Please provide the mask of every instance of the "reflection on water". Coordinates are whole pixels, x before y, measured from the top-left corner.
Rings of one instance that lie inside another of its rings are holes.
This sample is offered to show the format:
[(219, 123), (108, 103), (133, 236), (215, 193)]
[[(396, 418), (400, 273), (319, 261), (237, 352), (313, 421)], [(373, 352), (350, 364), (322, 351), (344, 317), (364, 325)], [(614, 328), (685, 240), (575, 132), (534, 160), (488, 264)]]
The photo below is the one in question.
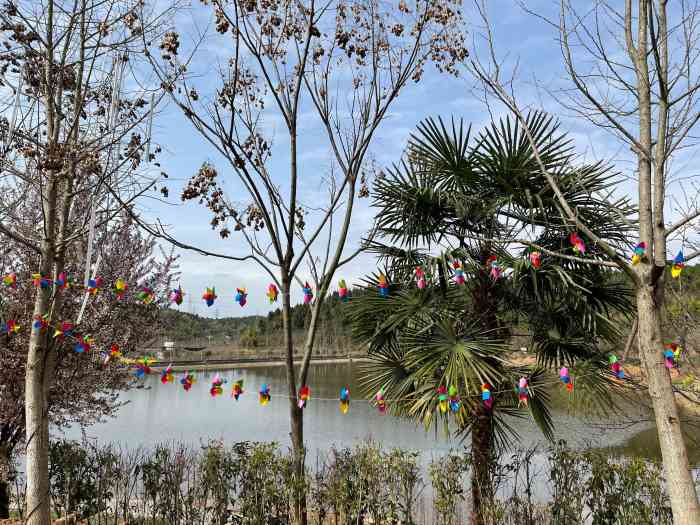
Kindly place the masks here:
[[(122, 400), (130, 402), (119, 411), (116, 418), (87, 429), (87, 435), (101, 442), (117, 442), (128, 446), (149, 445), (165, 441), (181, 441), (195, 444), (212, 439), (222, 439), (228, 443), (243, 441), (276, 441), (286, 446), (290, 443), (289, 434), (288, 400), (284, 396), (287, 391), (283, 367), (260, 367), (219, 373), (228, 380), (226, 394), (212, 399), (208, 390), (215, 372), (198, 373), (198, 383), (187, 393), (178, 383), (162, 385), (157, 374), (144, 379), (145, 388), (124, 393)], [(312, 366), (308, 382), (313, 392), (305, 411), (305, 439), (311, 454), (334, 446), (345, 447), (371, 438), (387, 448), (398, 447), (420, 451), (425, 459), (462, 446), (458, 438), (446, 439), (442, 431), (428, 430), (402, 419), (379, 414), (373, 406), (359, 398), (358, 364), (320, 364)], [(652, 457), (659, 453), (647, 441), (656, 434), (648, 422), (616, 428), (603, 421), (585, 421), (566, 413), (566, 406), (559, 406), (553, 412), (557, 438), (577, 447), (607, 447), (619, 453)], [(520, 435), (519, 447), (527, 448), (543, 442), (542, 435), (530, 419), (519, 419), (513, 422)], [(341, 387), (348, 385), (353, 399), (348, 415), (341, 414), (337, 401)], [(270, 385), (273, 398), (266, 407), (259, 406), (257, 393), (262, 383)], [(245, 393), (237, 402), (229, 396), (232, 382), (243, 378)], [(79, 437), (79, 429), (68, 430), (69, 437)], [(694, 456), (697, 460), (700, 452), (695, 446)]]
[[(655, 426), (639, 431), (620, 446), (613, 446), (609, 448), (610, 452), (614, 454), (622, 454), (628, 456), (649, 458), (661, 461), (661, 454), (657, 431)], [(700, 465), (700, 442), (697, 432), (697, 425), (686, 429), (685, 439), (690, 463), (696, 470)]]

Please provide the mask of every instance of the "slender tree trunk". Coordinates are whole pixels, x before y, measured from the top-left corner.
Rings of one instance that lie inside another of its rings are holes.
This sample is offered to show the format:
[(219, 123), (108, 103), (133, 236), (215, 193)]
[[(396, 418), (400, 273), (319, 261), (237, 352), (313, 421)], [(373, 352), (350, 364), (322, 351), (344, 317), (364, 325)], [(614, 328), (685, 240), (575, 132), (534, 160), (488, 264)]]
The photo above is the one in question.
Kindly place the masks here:
[(490, 412), (482, 405), (478, 405), (472, 430), (472, 474), (471, 483), (472, 505), (470, 521), (471, 525), (485, 525), (484, 511), (491, 501), (491, 487), (490, 465), (492, 458), (492, 446), (493, 442), (492, 435), (493, 430)]
[(10, 496), (9, 492), (10, 484), (11, 462), (11, 453), (7, 444), (0, 444), (0, 519), (5, 519), (9, 518), (10, 504)]
[(658, 48), (660, 63), (657, 67), (661, 91), (660, 95), (656, 149), (652, 140), (653, 115), (652, 92), (648, 61), (650, 57), (649, 35), (650, 21), (653, 16), (650, 0), (639, 0), (637, 16), (638, 20), (636, 50), (633, 44), (631, 34), (633, 19), (631, 8), (626, 9), (625, 21), (629, 51), (634, 63), (637, 80), (640, 149), (636, 152), (638, 160), (639, 237), (650, 249), (651, 266), (643, 265), (639, 270), (637, 283), (638, 343), (640, 357), (646, 369), (666, 478), (675, 525), (700, 525), (700, 514), (695, 487), (681, 430), (679, 415), (670, 378), (662, 357), (663, 349), (660, 316), (664, 298), (663, 268), (666, 264), (666, 247), (664, 214), (665, 192), (665, 171), (666, 154), (664, 150), (668, 107), (665, 86), (668, 74), (667, 33), (664, 2), (659, 12), (662, 46)]
[(307, 525), (306, 485), (305, 472), (305, 451), (303, 433), (303, 409), (300, 409), (296, 404), (292, 403), (290, 407), (291, 423), (291, 434), (293, 447), (295, 479), (295, 523), (298, 525)]
[[(49, 439), (48, 422), (48, 410), (46, 382), (48, 377), (52, 372), (49, 368), (49, 357), (39, 330), (34, 330), (30, 338), (29, 353), (25, 379), (26, 413), (26, 467), (27, 485), (26, 496), (28, 525), (50, 525), (48, 458)], [(35, 315), (45, 315), (48, 301), (40, 290), (37, 293), (37, 302), (34, 309)]]
[[(30, 335), (25, 380), (26, 455), (26, 468), (27, 486), (26, 493), (27, 525), (50, 525), (50, 514), (48, 463), (49, 434), (48, 425), (48, 391), (55, 361), (47, 346), (46, 331), (33, 327)], [(44, 221), (44, 231), (41, 247), (41, 260), (39, 272), (43, 277), (52, 275), (54, 256), (54, 239), (56, 223), (57, 184), (55, 174), (50, 174), (43, 203)], [(37, 287), (33, 313), (33, 317), (43, 317), (49, 310), (52, 289)]]
[(638, 332), (638, 340), (640, 355), (646, 369), (650, 394), (654, 410), (659, 440), (675, 525), (700, 525), (700, 513), (695, 486), (680, 425), (679, 412), (676, 404), (671, 382), (663, 358), (663, 348), (659, 315), (661, 294), (657, 294), (651, 285), (641, 285), (637, 290)]
[(282, 314), (286, 360), (286, 368), (289, 397), (290, 420), (291, 424), (290, 433), (294, 461), (295, 483), (293, 488), (294, 494), (294, 520), (297, 525), (307, 525), (306, 493), (305, 486), (305, 454), (303, 430), (303, 409), (298, 408), (297, 401), (296, 378), (294, 367), (294, 346), (292, 328), (290, 291), (291, 281), (287, 278), (283, 278), (282, 287), (283, 296)]

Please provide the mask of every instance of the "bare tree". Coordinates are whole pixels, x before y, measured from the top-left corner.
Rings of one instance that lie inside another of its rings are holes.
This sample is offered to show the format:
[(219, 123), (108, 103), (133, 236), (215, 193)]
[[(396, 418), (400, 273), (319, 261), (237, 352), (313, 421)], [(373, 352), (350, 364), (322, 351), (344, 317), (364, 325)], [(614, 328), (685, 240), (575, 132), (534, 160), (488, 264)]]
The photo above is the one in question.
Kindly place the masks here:
[[(608, 131), (631, 150), (637, 169), (628, 179), (636, 185), (639, 208), (637, 219), (638, 239), (630, 240), (630, 247), (637, 241), (643, 244), (644, 255), (638, 264), (632, 264), (628, 253), (620, 253), (591, 231), (577, 213), (575, 203), (568, 202), (542, 164), (535, 144), (531, 141), (533, 153), (559, 202), (561, 215), (569, 221), (572, 229), (602, 249), (606, 256), (601, 265), (613, 262), (628, 275), (635, 288), (637, 304), (636, 337), (652, 400), (675, 523), (683, 525), (700, 523), (700, 509), (681, 429), (681, 423), (670, 376), (664, 364), (662, 321), (670, 242), (680, 235), (693, 248), (692, 239), (686, 238), (685, 230), (696, 226), (700, 212), (696, 196), (686, 197), (685, 206), (676, 206), (675, 222), (667, 218), (668, 207), (677, 203), (678, 192), (694, 188), (694, 174), (673, 176), (672, 161), (691, 156), (695, 143), (694, 131), (700, 118), (700, 71), (699, 66), (700, 8), (696, 2), (680, 2), (669, 8), (667, 0), (626, 0), (620, 10), (607, 2), (595, 2), (580, 12), (570, 0), (561, 0), (559, 19), (550, 20), (532, 11), (528, 12), (545, 20), (556, 32), (569, 85), (564, 90), (550, 92), (562, 106), (592, 124)], [(481, 59), (473, 54), (469, 65), (488, 95), (494, 95), (526, 126), (523, 102), (518, 98), (515, 77), (504, 79), (504, 67), (497, 57), (493, 32), (483, 1), (477, 0), (476, 4), (485, 22), (487, 51)], [(684, 257), (688, 262), (700, 254), (696, 249)]]
[[(5, 240), (21, 244), (37, 255), (35, 272), (52, 283), (66, 267), (68, 252), (86, 246), (85, 280), (99, 268), (99, 250), (94, 249), (95, 232), (105, 227), (129, 203), (155, 186), (158, 177), (148, 173), (152, 154), (147, 130), (155, 101), (146, 85), (148, 79), (139, 74), (137, 44), (144, 38), (156, 38), (170, 11), (155, 13), (141, 0), (30, 0), (5, 2), (0, 12), (4, 48), (0, 54), (0, 103), (4, 104), (2, 127), (2, 170), (3, 198), (0, 209), (0, 233)], [(25, 378), (26, 454), (28, 524), (47, 525), (50, 521), (48, 476), (49, 398), (54, 381), (57, 353), (52, 350), (47, 330), (38, 325), (30, 331)], [(36, 288), (32, 318), (45, 318), (51, 323), (62, 317), (64, 297), (57, 285)], [(22, 207), (35, 205), (36, 220), (28, 224), (20, 220)]]
[[(190, 181), (182, 195), (183, 200), (197, 199), (213, 212), (212, 226), (226, 239), (234, 229), (250, 250), (243, 255), (216, 254), (178, 241), (158, 223), (150, 229), (179, 246), (235, 261), (252, 261), (265, 270), (281, 294), (292, 441), (298, 476), (304, 475), (303, 409), (299, 406), (298, 391), (306, 382), (318, 330), (319, 314), (336, 272), (359, 252), (346, 249), (356, 198), (368, 195), (366, 180), (372, 170), (367, 158), (374, 135), (394, 101), (408, 84), (420, 81), (425, 67), (432, 62), (439, 70), (456, 75), (458, 62), (466, 57), (458, 0), (400, 1), (391, 4), (375, 0), (325, 1), (217, 1), (205, 2), (213, 12), (218, 36), (215, 45), (228, 53), (213, 94), (198, 92), (211, 76), (196, 81), (196, 60), (181, 57), (179, 33), (169, 32), (151, 56), (165, 88), (195, 128), (221, 156), (237, 182), (235, 190), (243, 203), (224, 193), (222, 178), (214, 165), (206, 163)], [(294, 283), (301, 288), (308, 280), (314, 296), (300, 370), (295, 371), (290, 296)], [(322, 132), (331, 158), (327, 177), (302, 163), (300, 142), (315, 123)], [(273, 144), (270, 120), (281, 119), (286, 151)], [(296, 502), (296, 516), (300, 523), (306, 523), (305, 495), (301, 489)], [(325, 184), (328, 198), (320, 203), (308, 201), (310, 193)], [(275, 172), (270, 161), (273, 153), (283, 156), (287, 172)]]

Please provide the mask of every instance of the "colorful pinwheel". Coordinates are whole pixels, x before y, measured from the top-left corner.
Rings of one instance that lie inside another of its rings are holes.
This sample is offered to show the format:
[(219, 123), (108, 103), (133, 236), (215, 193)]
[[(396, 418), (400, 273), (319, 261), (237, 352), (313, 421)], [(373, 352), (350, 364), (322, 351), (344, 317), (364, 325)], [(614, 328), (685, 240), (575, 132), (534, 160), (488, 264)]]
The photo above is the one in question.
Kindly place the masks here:
[(143, 304), (148, 305), (153, 302), (155, 298), (155, 294), (153, 290), (149, 287), (143, 286), (137, 294), (137, 299), (141, 301)]
[(576, 232), (572, 232), (569, 237), (570, 244), (572, 245), (572, 248), (575, 253), (581, 255), (585, 254), (586, 248), (584, 241), (580, 238)]
[(60, 339), (64, 337), (69, 337), (73, 336), (74, 327), (72, 323), (64, 321), (61, 324), (60, 328), (57, 328), (54, 333), (54, 338), (58, 338)]
[(232, 387), (232, 391), (231, 395), (237, 402), (239, 398), (244, 392), (243, 386), (244, 382), (242, 379), (235, 382), (234, 383)]
[(682, 271), (684, 267), (684, 255), (682, 250), (679, 250), (673, 261), (673, 264), (671, 270), (672, 278), (676, 279), (680, 276)]
[(274, 303), (278, 301), (278, 297), (279, 291), (277, 287), (274, 283), (270, 283), (268, 286), (266, 294), (269, 300), (270, 304)]
[(259, 393), (259, 401), (260, 405), (265, 406), (269, 403), (270, 399), (271, 399), (270, 388), (267, 384), (263, 383), (260, 388)]
[(0, 327), (0, 331), (9, 335), (12, 335), (18, 333), (22, 327), (14, 320), (10, 319)]
[(117, 300), (122, 300), (128, 288), (128, 284), (122, 279), (120, 278), (116, 280), (114, 285), (114, 289)]
[(109, 353), (105, 353), (104, 356), (103, 366), (106, 366), (111, 360), (121, 358), (122, 354), (117, 344), (112, 344)]
[(44, 316), (37, 315), (34, 317), (33, 328), (36, 329), (42, 330), (48, 327), (48, 314), (42, 315)]
[(76, 338), (76, 342), (73, 348), (75, 352), (80, 354), (84, 353), (89, 352), (90, 348), (94, 341), (90, 336), (86, 336), (78, 335)]
[(134, 366), (135, 368), (134, 375), (138, 378), (142, 378), (146, 375), (148, 375), (152, 372), (150, 366), (154, 363), (153, 359), (146, 357), (137, 360)]
[(454, 261), (453, 262), (453, 266), (455, 277), (455, 281), (457, 285), (461, 285), (465, 284), (465, 279), (463, 270), (460, 262), (456, 260)]
[(2, 281), (5, 286), (13, 288), (16, 288), (17, 277), (15, 273), (11, 273), (4, 276)]
[(237, 288), (235, 299), (236, 302), (242, 307), (244, 307), (247, 303), (247, 289), (245, 288)]
[(183, 374), (180, 380), (180, 384), (184, 387), (183, 388), (186, 392), (190, 390), (192, 386), (196, 383), (196, 376), (188, 371)]
[(217, 297), (215, 293), (215, 287), (210, 287), (212, 288), (206, 288), (206, 290), (202, 297), (203, 301), (204, 300), (208, 307), (211, 307), (214, 303)]
[(489, 258), (487, 262), (487, 266), (490, 267), (490, 276), (493, 281), (495, 281), (499, 279), (502, 273), (502, 270), (496, 256), (492, 254)]
[(424, 289), (426, 286), (425, 274), (421, 267), (417, 267), (415, 270), (416, 284), (419, 289)]
[(51, 281), (49, 278), (45, 277), (38, 273), (32, 275), (32, 281), (34, 286), (44, 289), (48, 288), (51, 283)]
[(210, 393), (211, 397), (215, 397), (223, 394), (223, 386), (226, 382), (226, 380), (222, 379), (217, 372), (217, 374), (214, 377), (211, 384)]
[(299, 392), (298, 405), (299, 408), (304, 409), (311, 395), (311, 389), (306, 385), (301, 387)]
[(541, 266), (541, 252), (537, 251), (532, 251), (529, 255), (530, 262), (532, 266), (536, 269), (539, 269)]
[(459, 397), (457, 388), (453, 385), (449, 387), (448, 393), (449, 397), (450, 410), (455, 413), (459, 410), (461, 402)]
[(375, 403), (379, 412), (383, 414), (386, 412), (386, 404), (384, 396), (384, 390), (382, 387), (375, 395)]
[(342, 302), (348, 302), (349, 300), (348, 289), (346, 285), (345, 279), (341, 279), (339, 282), (339, 288), (338, 293), (339, 297)]
[(493, 407), (493, 399), (491, 393), (491, 387), (488, 383), (484, 383), (481, 388), (482, 392), (482, 398), (485, 408), (489, 410)]
[(94, 296), (101, 291), (103, 283), (102, 279), (99, 277), (88, 280), (87, 289), (87, 293)]
[(569, 376), (569, 372), (567, 367), (562, 367), (560, 370), (559, 375), (560, 379), (570, 393), (573, 389), (573, 382)]
[(184, 299), (184, 295), (185, 295), (180, 285), (178, 285), (178, 288), (174, 289), (171, 290), (169, 298), (171, 303), (175, 303), (178, 306), (182, 304)]
[(439, 409), (443, 414), (447, 413), (448, 409), (448, 392), (446, 386), (440, 386), (437, 391), (438, 397), (438, 403)]
[(386, 277), (383, 273), (380, 273), (378, 279), (378, 289), (380, 297), (389, 297), (389, 286)]
[(313, 292), (311, 287), (307, 280), (303, 287), (304, 304), (309, 304), (312, 302), (313, 298)]
[(161, 382), (162, 384), (173, 383), (175, 378), (172, 369), (172, 365), (168, 365), (168, 367), (162, 370), (161, 373)]
[(71, 280), (66, 273), (67, 272), (61, 272), (57, 277), (56, 281), (55, 279), (55, 284), (57, 288), (63, 290), (69, 288), (71, 284)]
[(518, 384), (517, 391), (518, 394), (519, 406), (528, 406), (528, 382), (525, 377), (521, 377)]
[(615, 376), (620, 379), (623, 379), (625, 375), (621, 367), (619, 360), (615, 354), (611, 354), (609, 357), (609, 361), (611, 369)]
[(644, 259), (646, 252), (646, 242), (640, 242), (635, 246), (631, 261), (633, 265), (636, 265)]
[(672, 369), (679, 364), (681, 352), (681, 346), (675, 343), (666, 343), (665, 346), (664, 356), (665, 358), (665, 364), (668, 369)]
[(342, 387), (340, 393), (340, 397), (339, 399), (340, 403), (339, 407), (342, 414), (347, 414), (349, 410), (350, 402), (350, 395), (348, 387)]

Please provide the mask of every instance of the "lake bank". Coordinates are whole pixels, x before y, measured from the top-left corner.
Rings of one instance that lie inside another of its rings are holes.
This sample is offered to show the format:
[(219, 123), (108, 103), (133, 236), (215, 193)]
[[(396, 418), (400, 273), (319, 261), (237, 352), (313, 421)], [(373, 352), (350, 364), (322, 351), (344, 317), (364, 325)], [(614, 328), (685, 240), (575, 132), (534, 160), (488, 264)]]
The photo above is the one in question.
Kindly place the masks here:
[[(287, 363), (282, 359), (268, 359), (264, 358), (260, 359), (241, 358), (239, 359), (211, 360), (191, 361), (172, 361), (174, 362), (160, 361), (155, 363), (150, 367), (155, 370), (159, 370), (171, 365), (174, 372), (197, 371), (227, 371), (239, 369), (250, 368), (281, 367)], [(366, 362), (370, 359), (363, 357), (320, 357), (311, 359), (312, 365), (331, 364), (352, 364), (358, 362)], [(300, 366), (302, 361), (301, 359), (294, 359), (295, 366)]]

